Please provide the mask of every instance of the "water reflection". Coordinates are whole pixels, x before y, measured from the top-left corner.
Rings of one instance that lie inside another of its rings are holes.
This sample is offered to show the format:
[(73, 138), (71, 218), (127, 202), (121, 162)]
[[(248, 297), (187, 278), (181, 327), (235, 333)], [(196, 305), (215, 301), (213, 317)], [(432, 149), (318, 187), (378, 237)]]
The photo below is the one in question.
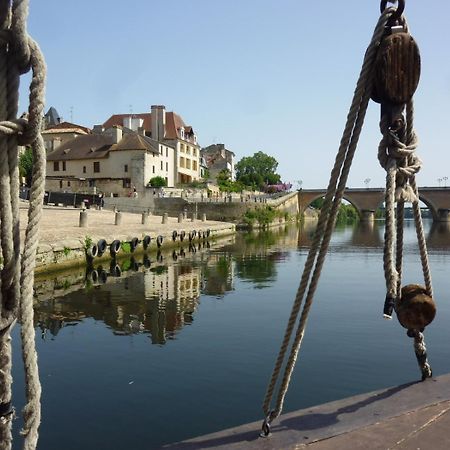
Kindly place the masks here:
[[(290, 226), (268, 231), (242, 234), (212, 247), (208, 241), (193, 243), (167, 254), (160, 252), (152, 258), (148, 255), (117, 261), (113, 260), (109, 266), (95, 266), (86, 271), (76, 270), (63, 276), (50, 279), (37, 279), (35, 284), (36, 304), (36, 325), (41, 329), (43, 338), (55, 338), (62, 328), (75, 326), (87, 317), (104, 322), (115, 335), (148, 334), (152, 343), (161, 345), (174, 338), (183, 327), (192, 323), (201, 295), (221, 297), (234, 290), (236, 278), (251, 283), (255, 289), (263, 289), (274, 284), (277, 279), (279, 263), (292, 256), (291, 250), (297, 248), (301, 249), (310, 244), (317, 223), (307, 221), (300, 227)], [(332, 251), (359, 249), (382, 249), (383, 223), (374, 222), (357, 224), (336, 229), (331, 246)], [(429, 227), (428, 240), (429, 248), (446, 249), (449, 245), (449, 225), (436, 223)], [(414, 223), (408, 220), (407, 227), (413, 227)], [(415, 233), (410, 233), (412, 239)]]

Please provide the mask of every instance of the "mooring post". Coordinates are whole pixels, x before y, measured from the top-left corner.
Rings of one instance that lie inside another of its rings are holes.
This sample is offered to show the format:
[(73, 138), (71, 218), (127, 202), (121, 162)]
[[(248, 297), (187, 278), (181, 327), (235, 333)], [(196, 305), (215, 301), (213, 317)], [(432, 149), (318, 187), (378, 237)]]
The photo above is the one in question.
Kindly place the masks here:
[(85, 211), (80, 211), (79, 220), (79, 227), (87, 227), (88, 225), (88, 212), (84, 210)]

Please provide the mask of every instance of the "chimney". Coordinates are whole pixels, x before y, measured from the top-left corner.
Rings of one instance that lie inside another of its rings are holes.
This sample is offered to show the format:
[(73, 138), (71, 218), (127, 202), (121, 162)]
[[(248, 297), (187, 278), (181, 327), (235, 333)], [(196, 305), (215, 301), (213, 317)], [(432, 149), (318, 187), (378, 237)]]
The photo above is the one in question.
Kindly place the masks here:
[(119, 143), (122, 139), (122, 130), (121, 128), (117, 126), (113, 126), (113, 127), (107, 130), (108, 135), (112, 136), (112, 143), (115, 144)]
[(166, 113), (164, 105), (151, 105), (151, 117), (152, 137), (154, 140), (161, 141), (165, 138), (166, 118)]

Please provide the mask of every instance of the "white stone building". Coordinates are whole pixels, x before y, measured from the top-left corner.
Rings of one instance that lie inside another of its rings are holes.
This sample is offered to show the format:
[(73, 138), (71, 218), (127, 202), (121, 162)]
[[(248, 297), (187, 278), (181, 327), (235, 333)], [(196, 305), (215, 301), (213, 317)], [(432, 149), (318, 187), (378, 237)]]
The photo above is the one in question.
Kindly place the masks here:
[(123, 126), (136, 131), (141, 130), (144, 135), (173, 148), (175, 152), (173, 164), (173, 169), (175, 176), (175, 183), (188, 183), (201, 178), (200, 171), (200, 147), (197, 141), (197, 137), (192, 127), (186, 124), (180, 116), (174, 112), (167, 112), (164, 105), (152, 105), (150, 113), (128, 114), (116, 114), (110, 117), (103, 125), (106, 129), (113, 126)]
[(96, 126), (91, 134), (77, 137), (66, 141), (47, 155), (47, 167), (46, 190), (65, 192), (102, 193), (106, 195), (122, 196), (131, 195), (143, 193), (150, 179), (156, 176), (160, 176), (166, 180), (168, 186), (173, 186), (175, 181), (174, 163), (175, 155), (175, 149), (167, 143), (158, 142), (145, 135), (142, 127), (137, 127), (138, 131), (120, 126), (113, 126), (105, 130), (100, 126)]

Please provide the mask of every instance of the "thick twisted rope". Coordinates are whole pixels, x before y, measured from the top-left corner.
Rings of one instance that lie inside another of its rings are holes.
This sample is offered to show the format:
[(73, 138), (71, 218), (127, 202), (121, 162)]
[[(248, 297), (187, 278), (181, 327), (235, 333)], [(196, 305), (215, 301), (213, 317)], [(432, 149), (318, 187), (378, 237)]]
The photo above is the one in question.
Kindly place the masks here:
[[(267, 436), (269, 424), (280, 415), (292, 373), (303, 338), (309, 312), (325, 258), (338, 211), (343, 195), (351, 164), (357, 145), (362, 128), (368, 103), (372, 92), (373, 69), (377, 51), (387, 23), (394, 10), (389, 7), (381, 16), (376, 26), (373, 36), (366, 53), (359, 79), (357, 84), (338, 152), (332, 172), (312, 244), (309, 252), (283, 340), (267, 390), (264, 400), (263, 407), (266, 419), (263, 425), (263, 431)], [(309, 282), (309, 287), (304, 306), (289, 357), (285, 368), (281, 385), (278, 392), (275, 408), (271, 410), (271, 405), (275, 389), (298, 316)]]
[[(401, 294), (403, 243), (404, 202), (411, 202), (412, 206), (426, 291), (431, 298), (433, 294), (426, 242), (419, 202), (419, 194), (415, 178), (417, 172), (421, 169), (422, 163), (419, 157), (415, 153), (418, 143), (417, 137), (414, 129), (414, 109), (413, 102), (411, 98), (402, 109), (406, 109), (406, 116), (404, 129), (394, 130), (388, 128), (386, 116), (382, 117), (380, 128), (383, 137), (379, 145), (378, 158), (381, 165), (387, 172), (385, 197), (386, 219), (384, 255), (384, 268), (387, 292), (384, 313), (385, 318), (390, 318), (397, 301), (401, 301)], [(422, 375), (423, 380), (431, 376), (432, 372), (428, 362), (423, 330), (416, 330), (410, 329), (407, 334), (414, 339), (414, 350)], [(407, 21), (403, 19), (404, 31), (408, 30)], [(397, 216), (395, 216), (395, 205), (397, 201)]]
[[(45, 148), (40, 135), (44, 104), (44, 89), (46, 70), (43, 57), (38, 46), (27, 34), (26, 23), (28, 12), (28, 0), (14, 0), (12, 4), (7, 0), (0, 0), (0, 23), (3, 29), (0, 38), (3, 45), (0, 49), (0, 235), (3, 261), (1, 270), (0, 321), (0, 413), (2, 405), (11, 405), (11, 366), (10, 329), (20, 310), (22, 349), (26, 379), (26, 394), (27, 402), (23, 410), (24, 422), (23, 432), (25, 450), (36, 449), (40, 419), (40, 396), (41, 392), (35, 347), (35, 334), (33, 322), (33, 289), (35, 258), (38, 241), (38, 226), (42, 211), (45, 180)], [(33, 153), (33, 169), (28, 220), (22, 255), (20, 251), (19, 198), (18, 143), (31, 146)], [(20, 74), (25, 72), (32, 69), (28, 115), (28, 119), (17, 119), (19, 78)], [(11, 448), (9, 424), (3, 419), (4, 425), (0, 431), (5, 437), (0, 443), (0, 450)]]

